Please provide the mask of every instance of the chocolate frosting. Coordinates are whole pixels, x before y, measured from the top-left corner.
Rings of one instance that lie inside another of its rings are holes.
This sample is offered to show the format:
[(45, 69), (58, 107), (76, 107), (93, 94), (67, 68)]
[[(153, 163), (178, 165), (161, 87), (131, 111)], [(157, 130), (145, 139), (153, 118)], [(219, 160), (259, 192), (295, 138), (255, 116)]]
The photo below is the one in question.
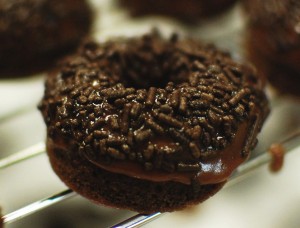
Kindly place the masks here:
[(247, 158), (242, 156), (236, 151), (242, 151), (244, 146), (249, 128), (248, 124), (246, 123), (241, 124), (233, 141), (229, 146), (218, 152), (220, 155), (219, 157), (215, 157), (204, 159), (199, 161), (199, 164), (202, 170), (195, 172), (176, 172), (172, 173), (153, 171), (146, 171), (140, 166), (135, 163), (129, 161), (125, 162), (121, 161), (115, 161), (108, 165), (100, 161), (96, 161), (88, 157), (86, 157), (91, 163), (101, 168), (111, 172), (122, 174), (136, 178), (148, 180), (157, 182), (172, 181), (179, 182), (185, 184), (191, 184), (193, 180), (203, 185), (206, 184), (213, 184), (220, 183), (227, 180), (231, 173)]

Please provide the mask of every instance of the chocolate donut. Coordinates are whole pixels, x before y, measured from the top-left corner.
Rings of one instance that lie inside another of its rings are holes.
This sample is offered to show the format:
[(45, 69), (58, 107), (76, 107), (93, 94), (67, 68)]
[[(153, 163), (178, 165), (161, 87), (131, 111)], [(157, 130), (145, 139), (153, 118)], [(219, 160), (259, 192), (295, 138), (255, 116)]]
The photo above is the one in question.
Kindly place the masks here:
[(191, 23), (196, 23), (199, 19), (214, 16), (224, 11), (234, 4), (237, 0), (184, 0), (186, 1), (178, 0), (162, 0), (158, 1), (154, 0), (146, 0), (142, 1), (136, 0), (119, 0), (120, 4), (124, 7), (128, 9), (133, 16), (153, 15), (154, 14), (159, 15), (163, 15), (172, 17)]
[(61, 179), (72, 189), (95, 202), (146, 213), (158, 211), (174, 211), (203, 201), (218, 191), (224, 184), (234, 169), (246, 159), (256, 143), (256, 137), (268, 112), (268, 104), (259, 79), (250, 68), (233, 61), (228, 53), (217, 50), (214, 46), (202, 44), (198, 41), (190, 39), (180, 39), (175, 35), (168, 39), (163, 39), (159, 34), (153, 33), (141, 37), (118, 39), (100, 44), (90, 42), (82, 46), (77, 54), (68, 58), (47, 78), (45, 94), (40, 106), (47, 128), (47, 149), (52, 167)]
[(60, 56), (73, 49), (79, 43), (83, 36), (89, 31), (91, 22), (91, 11), (85, 0), (13, 0), (0, 0), (0, 75), (7, 76), (18, 76), (35, 73), (39, 71), (43, 70), (52, 65), (55, 60)]
[(244, 7), (248, 21), (247, 26), (248, 31), (246, 43), (250, 60), (255, 64), (260, 73), (266, 77), (273, 86), (282, 92), (298, 96), (300, 95), (300, 91), (299, 87), (300, 83), (300, 67), (299, 63), (300, 59), (300, 2), (296, 0), (288, 0), (284, 1), (278, 0), (266, 0), (262, 1), (258, 0), (246, 0), (244, 3)]

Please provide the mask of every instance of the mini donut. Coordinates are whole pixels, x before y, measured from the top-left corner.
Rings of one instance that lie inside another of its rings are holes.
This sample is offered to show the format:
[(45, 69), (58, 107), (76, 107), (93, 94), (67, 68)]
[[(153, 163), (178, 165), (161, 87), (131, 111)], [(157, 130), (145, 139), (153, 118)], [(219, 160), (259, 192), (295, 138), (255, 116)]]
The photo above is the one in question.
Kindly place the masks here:
[(168, 39), (163, 38), (156, 32), (139, 37), (114, 39), (100, 44), (89, 42), (80, 48), (77, 54), (68, 58), (54, 71), (47, 77), (45, 94), (39, 106), (47, 126), (47, 150), (53, 169), (66, 185), (80, 194), (95, 202), (119, 208), (124, 208), (144, 213), (171, 211), (178, 210), (203, 201), (217, 192), (224, 184), (235, 168), (245, 160), (257, 142), (256, 137), (268, 113), (268, 103), (260, 81), (251, 68), (234, 62), (228, 53), (220, 51), (211, 45), (205, 45), (195, 40), (173, 36)]
[(300, 96), (300, 92), (299, 88), (300, 82), (300, 64), (299, 66), (300, 54), (300, 2), (296, 0), (288, 0), (284, 1), (278, 0), (266, 0), (262, 1), (258, 0), (246, 0), (243, 5), (248, 22), (247, 23), (247, 35), (246, 44), (249, 58), (255, 65), (262, 76), (266, 77), (271, 84), (280, 92), (297, 96)]
[(83, 36), (87, 34), (90, 28), (91, 22), (91, 11), (85, 0), (13, 0), (0, 0), (0, 75), (5, 76), (20, 76), (35, 73), (46, 69), (53, 64), (56, 59), (62, 55), (70, 51), (79, 44)]
[(146, 0), (142, 1), (136, 0), (119, 0), (121, 6), (128, 9), (131, 15), (136, 16), (151, 15), (155, 14), (158, 15), (162, 15), (176, 18), (187, 22), (194, 23), (198, 21), (199, 19), (214, 16), (219, 14), (231, 7), (237, 0), (187, 0), (183, 1), (179, 0), (162, 0), (158, 1), (154, 0)]

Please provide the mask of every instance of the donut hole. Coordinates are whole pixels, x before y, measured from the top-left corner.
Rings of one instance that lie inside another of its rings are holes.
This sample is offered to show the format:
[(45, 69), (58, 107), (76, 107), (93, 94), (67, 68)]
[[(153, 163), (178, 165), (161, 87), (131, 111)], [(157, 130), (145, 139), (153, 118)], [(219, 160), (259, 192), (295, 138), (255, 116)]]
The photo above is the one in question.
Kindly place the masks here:
[(120, 57), (121, 67), (121, 77), (126, 87), (133, 87), (137, 89), (146, 89), (152, 87), (163, 88), (171, 81), (176, 84), (188, 81), (187, 73), (189, 75), (188, 62), (190, 61), (187, 56), (177, 51), (173, 44), (169, 45), (161, 42), (161, 40), (154, 39), (148, 40), (145, 36), (143, 43), (139, 45), (129, 47)]
[(164, 88), (167, 84), (167, 83), (171, 81), (175, 83), (181, 83), (186, 81), (188, 79), (184, 75), (188, 74), (187, 70), (178, 72), (174, 71), (174, 70), (169, 62), (169, 59), (159, 56), (152, 56), (154, 57), (147, 61), (140, 59), (136, 60), (132, 59), (128, 59), (126, 62), (126, 68), (123, 69), (122, 76), (124, 78), (124, 82), (127, 87), (133, 87), (137, 89), (143, 88), (147, 89), (151, 87)]
[(157, 87), (165, 87), (168, 81), (169, 75), (165, 73), (161, 66), (155, 60), (150, 62), (145, 63), (137, 61), (128, 61), (127, 68), (128, 69), (124, 69), (123, 73), (123, 77), (125, 80), (128, 87), (133, 87), (138, 89), (142, 88)]

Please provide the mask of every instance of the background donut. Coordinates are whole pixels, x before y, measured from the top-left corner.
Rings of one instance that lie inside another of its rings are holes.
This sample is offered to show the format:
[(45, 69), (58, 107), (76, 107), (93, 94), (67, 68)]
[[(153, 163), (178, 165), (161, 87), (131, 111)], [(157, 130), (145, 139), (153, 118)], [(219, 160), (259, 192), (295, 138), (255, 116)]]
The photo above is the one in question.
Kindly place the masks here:
[(256, 66), (262, 76), (267, 78), (270, 83), (281, 92), (298, 96), (300, 95), (299, 84), (300, 86), (300, 69), (299, 65), (300, 57), (300, 24), (299, 26), (300, 5), (299, 1), (295, 0), (279, 1), (281, 0), (268, 0), (264, 1), (254, 0), (255, 1), (245, 0), (243, 4), (246, 16), (248, 20), (247, 25), (247, 33), (246, 44), (248, 51), (248, 57)]
[(87, 34), (90, 29), (92, 16), (91, 11), (87, 3), (83, 0), (20, 0), (16, 1), (4, 0), (0, 0), (0, 75), (6, 76), (13, 75), (19, 76), (34, 73), (45, 69), (53, 64), (59, 56), (65, 54), (77, 46), (81, 39)]
[(184, 21), (192, 23), (197, 23), (198, 19), (214, 16), (225, 11), (237, 1), (235, 0), (188, 0), (184, 1), (178, 0), (173, 1), (171, 0), (163, 0), (159, 1), (151, 0), (142, 1), (136, 0), (119, 0), (120, 4), (124, 7), (128, 9), (133, 16), (154, 15), (160, 15), (173, 17)]

